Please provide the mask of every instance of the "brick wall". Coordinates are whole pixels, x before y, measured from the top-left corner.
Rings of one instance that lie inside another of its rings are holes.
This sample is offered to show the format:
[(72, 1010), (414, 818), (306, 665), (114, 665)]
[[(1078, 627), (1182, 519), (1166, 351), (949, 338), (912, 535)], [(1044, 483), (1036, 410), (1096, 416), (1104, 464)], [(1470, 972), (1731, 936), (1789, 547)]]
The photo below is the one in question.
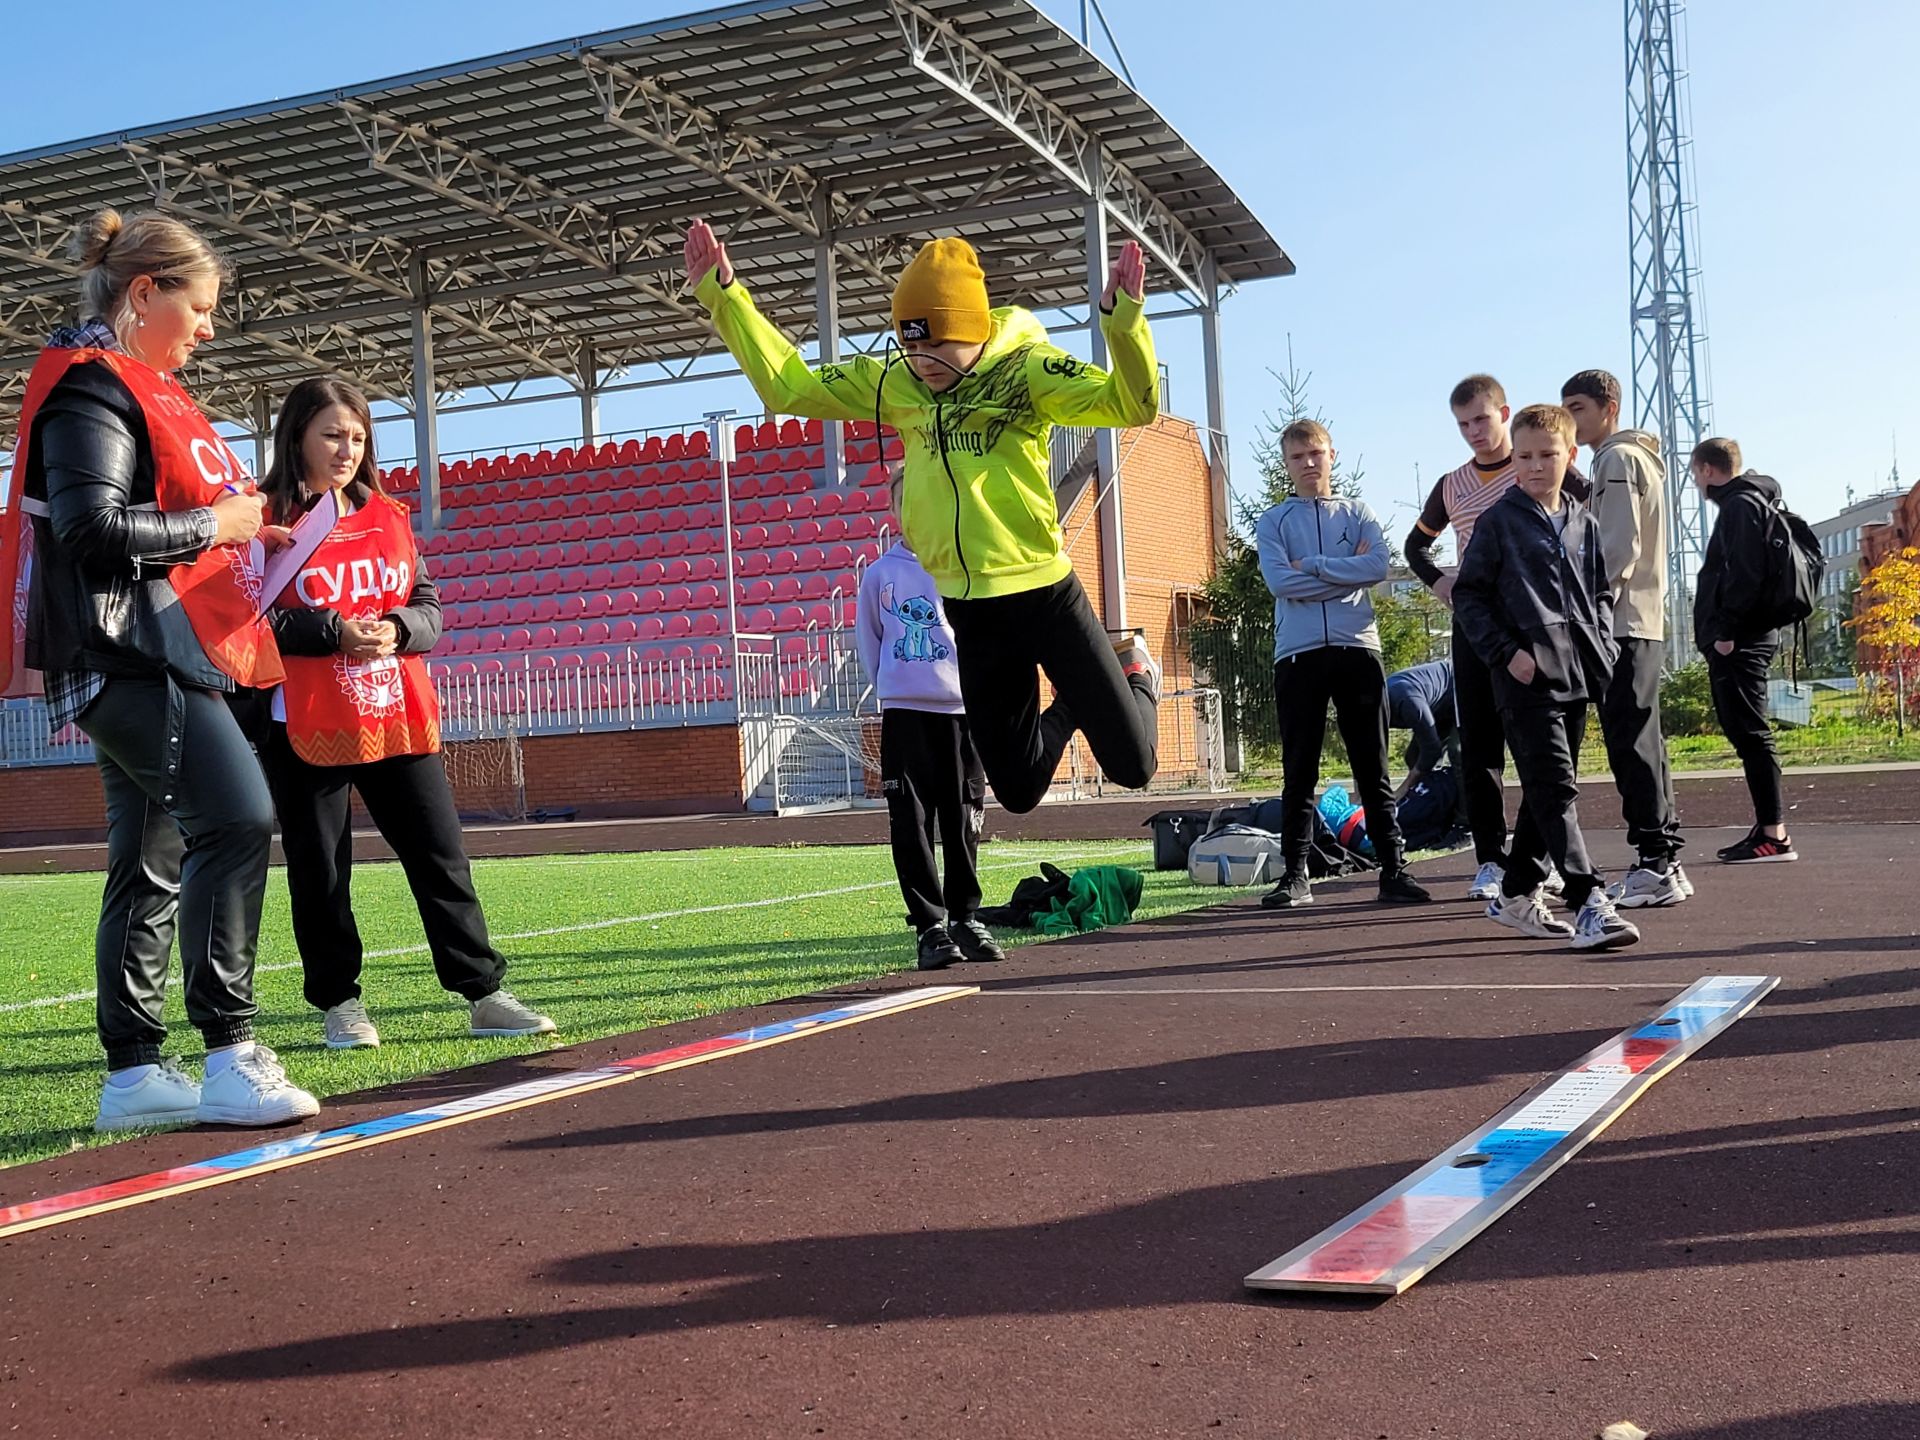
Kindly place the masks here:
[[(743, 807), (741, 754), (737, 729), (731, 724), (530, 738), (521, 743), (528, 810), (574, 809), (584, 817), (733, 812)], [(98, 773), (91, 764), (0, 770), (0, 845), (48, 844), (96, 841), (104, 836), (105, 819)], [(505, 792), (461, 784), (456, 761), (456, 793), (463, 813), (504, 808)], [(356, 824), (365, 825), (368, 820), (356, 801)]]
[[(1217, 502), (1205, 453), (1193, 422), (1164, 415), (1152, 426), (1118, 435), (1116, 452), (1120, 462), (1128, 621), (1146, 632), (1148, 644), (1163, 665), (1165, 690), (1179, 690), (1191, 684), (1191, 667), (1184, 641), (1184, 596), (1192, 593), (1213, 571)], [(1097, 612), (1102, 606), (1102, 570), (1095, 486), (1089, 485), (1062, 523), (1069, 554)], [(1162, 774), (1169, 779), (1196, 755), (1196, 741), (1191, 703), (1182, 701), (1161, 706), (1160, 747)], [(1066, 781), (1076, 758), (1082, 779), (1090, 779), (1097, 770), (1083, 740), (1075, 739), (1074, 754), (1063, 760), (1060, 781)]]
[(104, 805), (98, 770), (90, 764), (0, 769), (0, 844), (41, 843), (55, 844), (96, 840), (104, 834)]

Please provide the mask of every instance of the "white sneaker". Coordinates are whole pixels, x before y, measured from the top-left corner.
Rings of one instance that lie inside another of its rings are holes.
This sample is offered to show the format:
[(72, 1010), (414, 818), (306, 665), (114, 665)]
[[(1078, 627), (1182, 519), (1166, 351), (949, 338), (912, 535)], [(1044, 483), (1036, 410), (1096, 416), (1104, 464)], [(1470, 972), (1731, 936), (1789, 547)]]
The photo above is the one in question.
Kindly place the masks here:
[(1674, 861), (1670, 871), (1684, 899), (1691, 899), (1695, 892), (1695, 887), (1686, 873), (1683, 866)]
[(470, 1004), (470, 1035), (480, 1038), (507, 1038), (555, 1032), (556, 1026), (551, 1019), (534, 1011), (503, 988)]
[(1549, 939), (1567, 939), (1575, 934), (1574, 928), (1551, 914), (1536, 892), (1516, 897), (1501, 895), (1489, 903), (1486, 911), (1488, 918), (1534, 938)]
[(274, 1051), (257, 1042), (250, 1053), (236, 1057), (228, 1066), (204, 1081), (196, 1119), (201, 1123), (244, 1126), (272, 1126), (317, 1115), (320, 1107), (315, 1097), (290, 1083)]
[(1637, 865), (1629, 870), (1622, 881), (1607, 892), (1609, 897), (1618, 908), (1665, 907), (1683, 903), (1687, 898), (1678, 881), (1673, 866), (1665, 873)]
[(1579, 950), (1623, 948), (1637, 943), (1641, 937), (1637, 928), (1618, 914), (1612, 901), (1603, 890), (1595, 889), (1589, 895), (1576, 915), (1571, 946)]
[(1113, 643), (1123, 671), (1128, 677), (1139, 676), (1144, 679), (1154, 701), (1158, 703), (1162, 690), (1162, 668), (1152, 655), (1142, 635), (1137, 632)]
[(1480, 866), (1466, 896), (1471, 900), (1497, 902), (1501, 899), (1504, 868), (1495, 862), (1488, 862)]
[(376, 1028), (371, 1021), (361, 998), (355, 997), (326, 1010), (324, 1020), (324, 1043), (329, 1050), (342, 1050), (356, 1048), (378, 1048), (381, 1042)]
[(1546, 893), (1556, 899), (1564, 896), (1566, 889), (1565, 878), (1553, 863), (1549, 862), (1547, 873), (1541, 887)]
[(155, 1126), (195, 1123), (202, 1089), (171, 1057), (159, 1061), (156, 1071), (136, 1084), (128, 1086), (103, 1085), (94, 1129), (101, 1134)]

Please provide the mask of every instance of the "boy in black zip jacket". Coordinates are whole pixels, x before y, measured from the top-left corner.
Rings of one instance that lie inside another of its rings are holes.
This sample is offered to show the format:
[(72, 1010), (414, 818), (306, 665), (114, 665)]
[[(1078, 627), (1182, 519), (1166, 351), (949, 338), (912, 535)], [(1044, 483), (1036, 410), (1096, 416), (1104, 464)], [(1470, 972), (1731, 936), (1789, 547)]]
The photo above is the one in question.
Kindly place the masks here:
[[(1453, 587), (1455, 618), (1477, 656), (1487, 665), (1524, 795), (1511, 864), (1503, 875), (1501, 895), (1487, 907), (1490, 918), (1538, 938), (1568, 937), (1577, 949), (1617, 948), (1638, 942), (1639, 931), (1617, 913), (1588, 854), (1578, 821), (1576, 767), (1589, 704), (1603, 697), (1618, 650), (1613, 634), (1611, 591), (1597, 527), (1585, 507), (1563, 491), (1575, 447), (1575, 424), (1565, 408), (1537, 404), (1521, 411), (1512, 426), (1516, 485), (1481, 516)], [(1544, 863), (1533, 858), (1542, 848), (1565, 876), (1567, 903), (1577, 911), (1572, 927), (1553, 917), (1536, 891), (1546, 877)], [(1521, 830), (1536, 830), (1539, 844), (1520, 844)]]
[(1790, 862), (1798, 858), (1785, 824), (1780, 769), (1767, 713), (1767, 676), (1777, 648), (1776, 631), (1757, 615), (1768, 577), (1768, 536), (1782, 496), (1778, 481), (1743, 468), (1740, 447), (1733, 440), (1717, 437), (1700, 442), (1691, 456), (1691, 474), (1705, 497), (1719, 509), (1699, 573), (1694, 609), (1695, 640), (1707, 663), (1713, 702), (1722, 730), (1740, 757), (1755, 812), (1755, 826), (1743, 840), (1718, 852), (1724, 863)]

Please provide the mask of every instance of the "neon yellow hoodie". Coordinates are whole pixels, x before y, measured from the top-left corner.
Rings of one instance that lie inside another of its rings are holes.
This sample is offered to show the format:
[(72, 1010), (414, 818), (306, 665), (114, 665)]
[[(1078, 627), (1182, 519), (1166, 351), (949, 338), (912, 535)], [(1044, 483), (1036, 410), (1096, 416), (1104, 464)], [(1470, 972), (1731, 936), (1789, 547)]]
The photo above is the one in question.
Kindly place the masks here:
[(1040, 321), (1023, 308), (994, 309), (992, 330), (979, 364), (953, 388), (936, 396), (902, 359), (887, 367), (868, 355), (810, 369), (784, 334), (759, 313), (740, 278), (723, 288), (714, 271), (696, 290), (718, 332), (770, 412), (846, 422), (877, 419), (899, 431), (905, 448), (902, 520), (905, 537), (944, 598), (986, 598), (1042, 588), (1062, 580), (1073, 568), (1064, 550), (1050, 478), (1050, 430), (1055, 423), (1102, 427), (1144, 426), (1157, 416), (1159, 384), (1154, 348), (1141, 303), (1121, 292), (1101, 322), (1113, 361), (1112, 373), (1090, 366), (1049, 343)]

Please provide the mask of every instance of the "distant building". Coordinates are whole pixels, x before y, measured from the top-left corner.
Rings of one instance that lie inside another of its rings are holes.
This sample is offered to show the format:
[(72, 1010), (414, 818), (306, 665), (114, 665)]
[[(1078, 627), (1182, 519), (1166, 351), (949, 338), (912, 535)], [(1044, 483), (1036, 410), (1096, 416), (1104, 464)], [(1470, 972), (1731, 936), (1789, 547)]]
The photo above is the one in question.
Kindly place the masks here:
[(1890, 489), (1864, 499), (1851, 502), (1835, 516), (1813, 523), (1812, 528), (1821, 545), (1827, 563), (1821, 590), (1821, 610), (1833, 624), (1845, 596), (1856, 584), (1862, 569), (1863, 530), (1887, 524), (1903, 498), (1899, 489)]

